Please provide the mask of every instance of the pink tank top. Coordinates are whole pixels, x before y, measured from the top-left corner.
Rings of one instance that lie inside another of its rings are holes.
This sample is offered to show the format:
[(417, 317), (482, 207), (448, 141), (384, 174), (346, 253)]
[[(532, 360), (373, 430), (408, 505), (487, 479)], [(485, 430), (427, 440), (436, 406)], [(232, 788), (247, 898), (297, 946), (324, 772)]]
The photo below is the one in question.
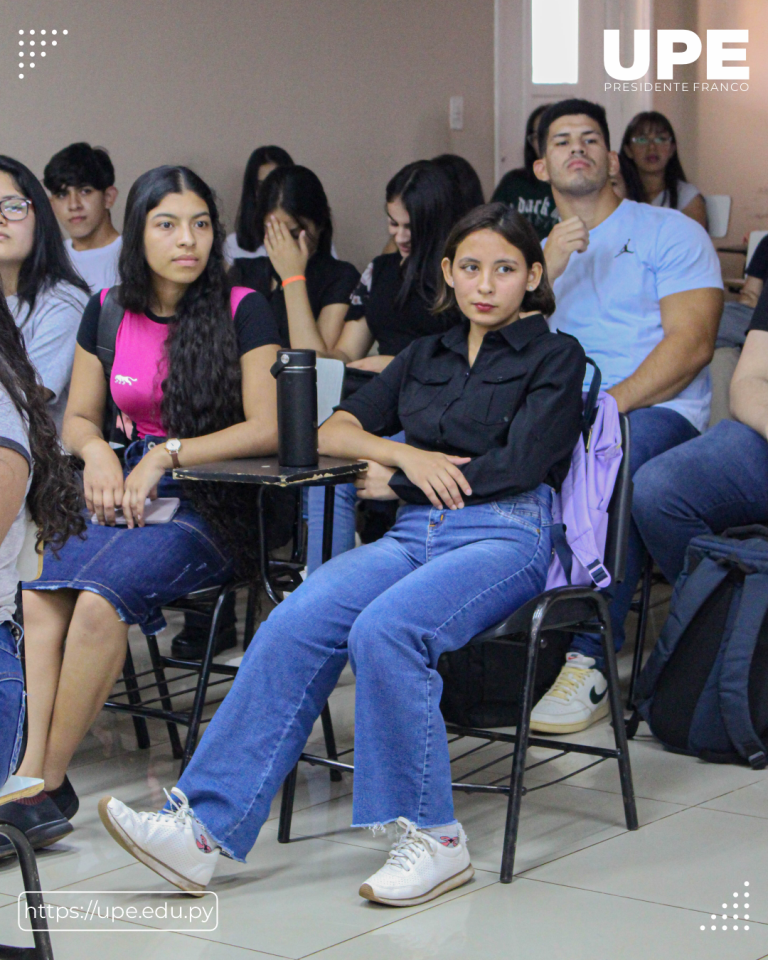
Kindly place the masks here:
[[(167, 375), (168, 367), (165, 343), (170, 330), (169, 324), (155, 322), (146, 315), (126, 311), (117, 332), (114, 363), (112, 370), (111, 394), (119, 410), (136, 425), (138, 436), (165, 436), (161, 418), (162, 384)], [(233, 319), (241, 300), (253, 290), (243, 287), (233, 287), (231, 294), (231, 308)], [(109, 290), (102, 290), (101, 297), (102, 305)]]

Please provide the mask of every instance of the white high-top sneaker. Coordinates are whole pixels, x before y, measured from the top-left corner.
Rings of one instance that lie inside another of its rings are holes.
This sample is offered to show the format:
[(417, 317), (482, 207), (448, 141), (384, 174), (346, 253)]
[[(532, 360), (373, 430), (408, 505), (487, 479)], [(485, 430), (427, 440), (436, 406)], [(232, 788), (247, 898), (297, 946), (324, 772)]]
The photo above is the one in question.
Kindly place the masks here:
[(170, 794), (164, 790), (173, 809), (149, 813), (137, 813), (114, 797), (104, 797), (99, 801), (98, 808), (101, 821), (114, 840), (138, 860), (182, 890), (196, 896), (201, 896), (214, 871), (221, 849), (213, 844), (205, 828), (195, 816), (184, 793), (174, 786)]
[(399, 907), (412, 906), (431, 900), (450, 890), (466, 883), (474, 874), (466, 844), (467, 838), (463, 828), (458, 824), (458, 838), (445, 838), (447, 843), (442, 842), (427, 832), (418, 829), (415, 824), (401, 816), (396, 823), (405, 831), (392, 848), (384, 866), (362, 884), (359, 892), (360, 896), (371, 901)]
[(532, 731), (562, 734), (577, 732), (585, 729), (609, 713), (609, 703), (607, 695), (607, 680), (601, 671), (595, 668), (595, 660), (579, 653), (568, 652), (565, 664), (554, 684), (535, 706), (531, 714), (530, 727)]

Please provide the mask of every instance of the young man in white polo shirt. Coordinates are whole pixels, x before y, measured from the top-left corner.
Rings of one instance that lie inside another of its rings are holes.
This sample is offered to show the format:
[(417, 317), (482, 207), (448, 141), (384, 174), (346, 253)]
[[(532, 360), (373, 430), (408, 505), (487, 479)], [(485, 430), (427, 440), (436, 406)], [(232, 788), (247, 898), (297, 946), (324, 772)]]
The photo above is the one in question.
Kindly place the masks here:
[(110, 212), (117, 198), (114, 167), (106, 150), (81, 142), (72, 144), (55, 154), (45, 167), (43, 181), (51, 196), (51, 205), (60, 224), (70, 237), (64, 242), (75, 268), (94, 293), (118, 283), (118, 261), (122, 245), (122, 238), (112, 224)]
[[(694, 437), (707, 427), (711, 394), (708, 367), (712, 357), (723, 300), (720, 264), (708, 235), (700, 225), (677, 211), (617, 198), (609, 179), (619, 171), (618, 155), (611, 151), (605, 112), (600, 106), (581, 99), (554, 103), (542, 116), (539, 124), (540, 157), (533, 166), (537, 176), (551, 185), (561, 219), (546, 239), (545, 258), (558, 305), (550, 320), (550, 328), (574, 335), (601, 370), (604, 385), (630, 419), (632, 473), (649, 460)], [(580, 731), (609, 712), (599, 636), (574, 636), (567, 661), (555, 684), (533, 709), (531, 727), (536, 731), (560, 733)], [(610, 609), (616, 649), (623, 644), (625, 619), (642, 570), (643, 548), (638, 529), (632, 524), (625, 582), (618, 586)]]

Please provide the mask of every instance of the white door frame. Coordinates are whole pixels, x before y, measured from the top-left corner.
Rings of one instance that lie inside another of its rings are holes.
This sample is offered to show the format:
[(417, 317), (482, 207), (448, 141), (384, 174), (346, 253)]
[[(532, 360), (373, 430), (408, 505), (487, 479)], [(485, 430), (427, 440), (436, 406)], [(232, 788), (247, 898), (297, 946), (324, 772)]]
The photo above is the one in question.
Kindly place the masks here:
[(638, 111), (651, 109), (653, 94), (644, 92), (624, 93), (604, 91), (604, 82), (608, 79), (603, 67), (603, 29), (621, 29), (622, 62), (626, 64), (632, 59), (633, 29), (652, 29), (652, 0), (580, 0), (580, 23), (579, 80), (578, 84), (540, 85), (531, 83), (531, 0), (495, 0), (494, 48), (495, 52), (495, 173), (497, 182), (504, 173), (522, 164), (526, 120), (531, 111), (539, 104), (572, 97), (584, 97), (606, 106), (613, 147), (617, 149), (627, 123)]

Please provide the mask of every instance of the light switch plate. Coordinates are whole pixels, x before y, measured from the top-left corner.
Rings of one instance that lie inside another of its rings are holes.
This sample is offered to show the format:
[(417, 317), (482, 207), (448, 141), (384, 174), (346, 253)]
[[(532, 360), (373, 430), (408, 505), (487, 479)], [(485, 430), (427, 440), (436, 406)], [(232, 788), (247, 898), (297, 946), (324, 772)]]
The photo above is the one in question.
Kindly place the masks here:
[(449, 113), (450, 121), (450, 130), (462, 130), (464, 125), (464, 100), (463, 96), (451, 96), (450, 101)]

